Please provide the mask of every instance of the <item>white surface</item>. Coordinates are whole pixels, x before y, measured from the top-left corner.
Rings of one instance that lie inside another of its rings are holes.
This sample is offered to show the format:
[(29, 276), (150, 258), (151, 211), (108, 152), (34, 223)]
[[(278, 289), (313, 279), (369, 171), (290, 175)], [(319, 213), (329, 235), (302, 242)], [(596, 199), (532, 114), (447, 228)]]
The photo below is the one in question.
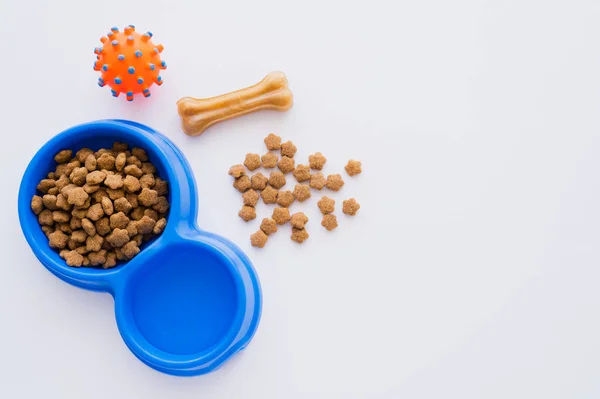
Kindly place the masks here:
[[(597, 0), (319, 1), (143, 1), (0, 1), (0, 51), (3, 185), (1, 242), (3, 274), (0, 280), (0, 398), (463, 398), (596, 398), (600, 396), (600, 295), (598, 290), (600, 223), (600, 53), (598, 49), (600, 4)], [(200, 190), (200, 226), (230, 238), (247, 251), (257, 268), (265, 295), (261, 327), (247, 350), (213, 375), (186, 379), (164, 375), (145, 366), (129, 352), (116, 329), (111, 296), (75, 289), (52, 276), (37, 262), (21, 234), (16, 213), (17, 185), (30, 158), (49, 137), (72, 125), (91, 120), (116, 117), (136, 120), (164, 132), (181, 147), (194, 168)], [(339, 172), (350, 157), (363, 160), (364, 175), (350, 179), (337, 199), (355, 196), (363, 206), (355, 219), (344, 217), (338, 200), (339, 229), (329, 234), (320, 227), (315, 198), (301, 207), (309, 213), (310, 240), (301, 247), (291, 242), (286, 227), (261, 251), (250, 248), (248, 238), (260, 221), (245, 225), (236, 215), (241, 203), (226, 173), (230, 165), (242, 161), (246, 151), (264, 153), (262, 139), (271, 131), (297, 143), (299, 160), (318, 150), (328, 157), (326, 172)], [(165, 84), (149, 99), (128, 104), (96, 86), (93, 49), (111, 26), (131, 24), (154, 31), (154, 41), (165, 44)], [(181, 96), (211, 96), (252, 84), (272, 70), (286, 71), (295, 97), (295, 107), (286, 114), (264, 112), (224, 123), (195, 138), (187, 138), (180, 130), (174, 102)]]

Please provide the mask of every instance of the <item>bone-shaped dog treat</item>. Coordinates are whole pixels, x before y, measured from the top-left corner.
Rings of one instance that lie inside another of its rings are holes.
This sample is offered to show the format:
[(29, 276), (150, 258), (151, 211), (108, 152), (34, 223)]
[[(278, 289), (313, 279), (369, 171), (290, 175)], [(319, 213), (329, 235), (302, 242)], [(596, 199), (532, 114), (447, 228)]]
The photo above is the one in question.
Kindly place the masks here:
[(182, 126), (185, 133), (191, 136), (199, 135), (212, 125), (225, 120), (263, 109), (272, 109), (280, 111), (285, 111), (291, 108), (293, 103), (293, 97), (288, 85), (287, 78), (283, 72), (271, 72), (258, 84), (233, 92), (210, 98), (198, 99), (187, 97), (182, 98), (177, 102), (178, 112), (182, 120)]

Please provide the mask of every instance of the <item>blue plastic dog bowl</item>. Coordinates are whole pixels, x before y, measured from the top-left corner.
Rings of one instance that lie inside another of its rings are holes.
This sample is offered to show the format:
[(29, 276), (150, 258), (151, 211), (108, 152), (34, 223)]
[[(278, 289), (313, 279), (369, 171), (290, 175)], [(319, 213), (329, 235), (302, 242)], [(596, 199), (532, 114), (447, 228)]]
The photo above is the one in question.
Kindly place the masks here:
[[(106, 120), (79, 125), (60, 133), (44, 145), (33, 158), (25, 172), (20, 188), (18, 202), (20, 223), (24, 234), (35, 255), (48, 270), (61, 279), (78, 287), (111, 293), (114, 298), (117, 324), (122, 338), (133, 353), (148, 366), (165, 373), (182, 376), (198, 375), (213, 371), (246, 346), (255, 333), (261, 314), (261, 292), (259, 282), (251, 262), (241, 250), (228, 240), (200, 229), (197, 225), (197, 190), (192, 170), (180, 150), (163, 135), (143, 125), (124, 120)], [(145, 149), (161, 177), (169, 183), (170, 208), (167, 225), (162, 235), (147, 244), (135, 258), (112, 269), (77, 268), (69, 267), (50, 246), (30, 207), (31, 198), (36, 192), (36, 184), (55, 168), (54, 155), (62, 149), (78, 150), (85, 147), (95, 149), (111, 147), (115, 140)]]

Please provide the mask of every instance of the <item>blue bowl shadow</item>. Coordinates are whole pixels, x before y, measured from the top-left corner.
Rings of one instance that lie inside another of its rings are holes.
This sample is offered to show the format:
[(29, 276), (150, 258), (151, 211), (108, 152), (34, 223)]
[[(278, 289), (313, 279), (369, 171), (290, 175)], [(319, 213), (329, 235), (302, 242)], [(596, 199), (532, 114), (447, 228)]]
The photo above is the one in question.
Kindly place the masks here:
[[(189, 164), (179, 149), (164, 136), (148, 127), (134, 122), (118, 120), (104, 120), (76, 126), (59, 134), (46, 143), (33, 158), (24, 175), (20, 188), (18, 202), (20, 224), (24, 234), (35, 255), (48, 270), (66, 282), (82, 288), (111, 293), (115, 300), (115, 312), (120, 333), (130, 350), (142, 361), (151, 367), (165, 373), (183, 376), (203, 374), (216, 369), (248, 344), (255, 332), (260, 319), (261, 307), (261, 293), (259, 281), (248, 257), (236, 246), (224, 238), (202, 230), (197, 225), (197, 190), (194, 177)], [(72, 268), (51, 248), (30, 207), (31, 198), (36, 192), (36, 185), (55, 166), (53, 155), (64, 148), (75, 150), (85, 147), (96, 149), (111, 146), (115, 140), (144, 148), (157, 169), (158, 175), (169, 183), (169, 200), (171, 204), (166, 228), (162, 235), (146, 244), (135, 258), (112, 269)]]

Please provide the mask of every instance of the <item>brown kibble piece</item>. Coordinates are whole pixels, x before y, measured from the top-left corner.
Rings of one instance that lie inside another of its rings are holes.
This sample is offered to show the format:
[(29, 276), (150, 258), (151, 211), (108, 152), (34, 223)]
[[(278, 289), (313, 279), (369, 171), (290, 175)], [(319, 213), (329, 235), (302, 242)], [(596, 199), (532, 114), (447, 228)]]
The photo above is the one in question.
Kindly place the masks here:
[(140, 220), (136, 222), (136, 227), (139, 234), (148, 234), (152, 232), (156, 222), (154, 219), (146, 215), (144, 215)]
[(73, 154), (71, 150), (62, 150), (55, 155), (54, 158), (55, 161), (60, 164), (69, 162), (71, 159)]
[(136, 177), (131, 175), (127, 175), (124, 180), (123, 185), (124, 185), (124, 189), (129, 193), (133, 193), (138, 191), (141, 187), (140, 181)]
[(298, 182), (303, 182), (309, 180), (311, 177), (310, 171), (310, 167), (305, 165), (297, 165), (293, 172), (294, 177), (295, 177)]
[(136, 156), (132, 155), (127, 158), (126, 164), (129, 165), (134, 165), (140, 168), (142, 167), (142, 163)]
[(84, 164), (90, 154), (91, 155), (93, 156), (94, 152), (91, 149), (87, 148), (83, 148), (76, 152), (75, 157), (80, 163)]
[(67, 211), (70, 211), (72, 206), (72, 205), (68, 203), (67, 198), (62, 194), (58, 194), (57, 197), (56, 204), (57, 208)]
[(264, 140), (264, 142), (268, 150), (279, 150), (281, 147), (281, 137), (276, 135), (272, 133), (270, 133)]
[(62, 193), (62, 189), (71, 183), (68, 177), (64, 175), (61, 175), (55, 183), (55, 187), (58, 188)]
[(116, 141), (113, 143), (112, 150), (112, 151), (117, 152), (124, 152), (128, 150), (128, 144), (122, 142)]
[(112, 233), (105, 239), (114, 247), (121, 247), (126, 244), (130, 240), (129, 235), (126, 229), (117, 228), (112, 231)]
[(266, 186), (267, 184), (269, 179), (261, 173), (259, 172), (257, 173), (251, 177), (251, 188), (258, 191), (262, 190), (267, 187)]
[(319, 173), (312, 174), (310, 178), (310, 187), (315, 189), (320, 190), (326, 185), (327, 181), (327, 180), (321, 172), (317, 172)]
[(106, 256), (106, 262), (101, 266), (106, 269), (110, 268), (115, 267), (117, 263), (116, 258), (116, 256), (114, 252), (108, 252)]
[(302, 212), (298, 212), (291, 216), (290, 224), (294, 227), (299, 229), (303, 229), (308, 221), (309, 220), (307, 216)]
[(256, 218), (256, 211), (254, 207), (244, 205), (240, 211), (238, 212), (238, 216), (240, 216), (243, 220), (247, 222)]
[(274, 209), (271, 217), (277, 224), (282, 225), (290, 221), (290, 217), (289, 208), (278, 207)]
[(92, 205), (87, 211), (86, 217), (94, 222), (97, 221), (104, 216), (104, 211), (102, 205), (102, 204), (95, 203), (97, 204)]
[(155, 179), (154, 175), (150, 174), (144, 174), (139, 178), (139, 182), (142, 188), (151, 188), (153, 187), (155, 183)]
[(269, 152), (268, 152), (261, 157), (262, 165), (265, 169), (274, 168), (277, 166), (278, 157), (277, 154)]
[(323, 215), (324, 214), (328, 214), (333, 212), (335, 208), (335, 200), (330, 198), (326, 196), (325, 196), (320, 199), (317, 204)]
[(136, 194), (129, 193), (125, 195), (125, 197), (132, 206), (133, 208), (137, 208), (139, 206)]
[(240, 164), (232, 166), (229, 170), (229, 175), (235, 178), (238, 178), (244, 175), (245, 175), (245, 169), (243, 165), (238, 165)]
[(123, 170), (126, 164), (127, 157), (125, 153), (121, 152), (122, 153), (119, 153), (115, 159), (115, 169), (120, 172), (121, 171)]
[(132, 208), (132, 206), (127, 199), (123, 197), (118, 199), (114, 201), (114, 209), (118, 212), (122, 212), (126, 215)]
[(74, 250), (72, 250), (65, 253), (64, 254), (64, 258), (68, 266), (75, 267), (80, 267), (83, 265), (84, 257)]
[(71, 239), (76, 242), (82, 243), (85, 242), (88, 236), (86, 232), (83, 230), (76, 230), (71, 233)]
[(360, 208), (360, 204), (353, 198), (349, 198), (351, 199), (345, 200), (343, 202), (343, 207), (342, 209), (343, 213), (348, 214), (346, 215), (354, 216)]
[(261, 223), (260, 228), (266, 235), (270, 235), (274, 233), (278, 230), (277, 224), (275, 220), (271, 218), (264, 218)]
[(102, 208), (105, 214), (109, 216), (113, 214), (114, 212), (114, 206), (112, 201), (107, 197), (103, 197), (101, 201)]
[(118, 189), (114, 190), (114, 189), (107, 188), (106, 191), (110, 199), (114, 201), (125, 196), (125, 192), (124, 189)]
[(121, 175), (115, 175), (108, 175), (103, 183), (111, 189), (115, 190), (121, 188), (124, 184), (123, 179)]
[(86, 193), (91, 194), (99, 190), (101, 186), (97, 185), (90, 185), (86, 183), (86, 184), (83, 185), (83, 188)]
[(57, 196), (55, 195), (45, 194), (42, 198), (43, 203), (44, 207), (50, 210), (54, 210), (57, 208), (56, 204), (57, 200)]
[(159, 218), (157, 211), (149, 208), (144, 210), (144, 216), (148, 216), (149, 217), (155, 221), (157, 221)]
[(48, 190), (47, 194), (51, 195), (55, 195), (59, 194), (59, 192), (58, 188), (54, 187)]
[(282, 156), (286, 156), (290, 158), (293, 158), (297, 150), (296, 146), (290, 141), (287, 141), (281, 145), (281, 154)]
[(293, 227), (292, 230), (291, 240), (292, 240), (298, 243), (302, 243), (307, 239), (309, 238), (309, 235), (306, 229), (300, 229)]
[(73, 210), (71, 213), (72, 216), (78, 218), (82, 219), (86, 217), (87, 215), (87, 209), (83, 209), (75, 208), (77, 209), (73, 209)]
[(81, 186), (86, 183), (86, 177), (88, 173), (88, 170), (84, 167), (78, 167), (74, 168), (70, 175), (70, 179), (72, 183), (76, 185)]
[(77, 218), (75, 217), (71, 217), (71, 219), (69, 223), (69, 225), (72, 231), (79, 229), (82, 227), (82, 219)]
[(106, 197), (110, 198), (105, 188), (101, 187), (99, 190), (92, 194), (92, 197), (95, 202), (97, 202), (101, 203), (102, 199), (102, 198)]
[[(86, 202), (88, 200), (89, 196), (84, 190), (82, 187), (77, 187), (68, 191), (68, 197), (67, 199), (68, 203), (77, 206), (83, 206)], [(65, 194), (63, 191), (63, 195)]]
[(91, 266), (98, 266), (102, 265), (106, 262), (106, 258), (107, 252), (105, 249), (101, 249), (100, 251), (88, 253), (90, 254), (88, 256), (90, 263)]
[(130, 215), (130, 218), (137, 221), (138, 220), (139, 220), (144, 216), (145, 208), (143, 207), (138, 207), (134, 209), (133, 210)]
[(131, 240), (121, 248), (121, 250), (126, 259), (130, 260), (138, 254), (139, 254), (140, 250), (138, 246), (136, 241), (132, 240)]
[(42, 211), (44, 208), (43, 201), (42, 197), (38, 196), (39, 195), (35, 195), (32, 197), (31, 204), (31, 208), (35, 215), (39, 215)]
[(119, 212), (112, 215), (111, 215), (109, 219), (110, 221), (110, 228), (114, 229), (118, 228), (123, 229), (125, 229), (130, 220), (123, 212)]
[(329, 231), (330, 231), (338, 227), (338, 224), (337, 219), (335, 215), (330, 213), (331, 214), (325, 214), (323, 217), (321, 224), (324, 227)]
[(242, 197), (244, 205), (255, 207), (257, 203), (259, 198), (259, 194), (254, 190), (250, 189), (243, 194)]
[(327, 161), (326, 157), (324, 157), (322, 153), (318, 152), (314, 154), (309, 156), (309, 165), (311, 169), (318, 170), (322, 170), (323, 167)]
[(170, 206), (168, 201), (166, 197), (162, 196), (161, 195), (158, 199), (157, 203), (152, 206), (153, 209), (158, 212), (162, 214), (164, 214), (169, 210)]
[(277, 164), (278, 168), (282, 171), (280, 172), (287, 173), (292, 172), (295, 168), (295, 163), (294, 159), (286, 156), (283, 156), (279, 161)]
[(143, 162), (142, 165), (141, 169), (144, 174), (155, 174), (157, 170), (156, 171), (156, 167), (152, 164), (147, 162)]
[(277, 199), (277, 204), (283, 207), (289, 207), (295, 200), (294, 194), (290, 191), (289, 190), (285, 191), (282, 191), (278, 192)]
[(247, 170), (253, 171), (261, 166), (261, 159), (259, 155), (257, 154), (248, 153), (245, 158), (244, 165), (249, 169)]
[(87, 210), (87, 208), (89, 208), (91, 204), (91, 197), (88, 196), (88, 197), (84, 203), (82, 204), (84, 205), (77, 206), (79, 205), (75, 205), (75, 209), (82, 209)]
[(44, 179), (40, 181), (40, 183), (36, 186), (37, 190), (45, 194), (47, 193), (50, 188), (55, 187), (57, 181), (49, 179)]
[(254, 247), (263, 248), (268, 240), (268, 236), (261, 230), (259, 230), (250, 236), (251, 245)]
[(167, 222), (165, 218), (160, 218), (155, 224), (152, 233), (156, 235), (160, 235), (164, 230)]
[(124, 171), (127, 175), (131, 175), (137, 178), (140, 178), (143, 174), (142, 170), (137, 166), (135, 165), (127, 165), (126, 167), (125, 165)]
[(142, 162), (144, 162), (148, 161), (148, 157), (145, 150), (137, 147), (133, 147), (131, 153), (132, 151), (132, 155), (136, 157)]
[(282, 172), (276, 171), (270, 173), (269, 184), (276, 189), (278, 189), (282, 187), (286, 184), (286, 180), (285, 176)]
[(153, 189), (157, 192), (159, 196), (168, 194), (168, 183), (165, 181), (157, 177), (155, 180), (155, 185), (154, 183)]
[(130, 221), (126, 227), (129, 237), (133, 237), (138, 234), (137, 223), (136, 221)]
[(52, 212), (52, 215), (54, 222), (59, 223), (68, 223), (70, 219), (70, 215), (66, 212), (61, 210), (56, 210)]
[(81, 220), (82, 229), (83, 228), (87, 235), (92, 236), (96, 235), (96, 229), (94, 225), (89, 219), (85, 218)]
[(55, 231), (49, 235), (49, 244), (51, 248), (60, 249), (62, 249), (66, 247), (67, 243), (69, 240), (69, 236), (60, 230)]
[(97, 234), (98, 235), (88, 237), (86, 240), (86, 246), (89, 251), (99, 251), (102, 247), (104, 240), (104, 238)]
[(233, 185), (238, 191), (242, 192), (242, 193), (246, 191), (251, 187), (251, 183), (249, 177), (245, 175), (243, 175), (237, 178), (236, 178), (233, 184)]
[(334, 191), (338, 191), (343, 187), (344, 183), (344, 182), (340, 174), (332, 174), (328, 175), (327, 180), (326, 187), (331, 190)]
[(111, 232), (110, 222), (108, 217), (105, 217), (94, 223), (97, 234), (104, 236), (109, 233)]
[(138, 201), (141, 205), (146, 206), (151, 206), (157, 203), (158, 201), (158, 193), (154, 190), (146, 188), (144, 188), (138, 196)]
[(56, 230), (51, 226), (43, 225), (42, 225), (41, 228), (44, 233), (47, 236), (45, 237), (50, 237), (48, 236)]
[(56, 229), (62, 231), (62, 232), (67, 234), (71, 234), (72, 230), (71, 232), (70, 224), (66, 222), (56, 222)]
[(362, 171), (362, 163), (359, 161), (353, 160), (349, 160), (346, 166), (345, 167), (346, 172), (351, 176), (354, 176), (361, 173)]
[(272, 204), (276, 203), (278, 194), (278, 191), (271, 187), (272, 186), (267, 186), (261, 193), (261, 199), (262, 197), (264, 203), (267, 204)]
[(97, 167), (100, 169), (111, 170), (114, 168), (115, 164), (115, 157), (107, 153), (103, 153), (97, 160)]
[(293, 193), (295, 197), (299, 202), (303, 202), (311, 197), (310, 187), (308, 185), (298, 184), (294, 186), (294, 191)]

